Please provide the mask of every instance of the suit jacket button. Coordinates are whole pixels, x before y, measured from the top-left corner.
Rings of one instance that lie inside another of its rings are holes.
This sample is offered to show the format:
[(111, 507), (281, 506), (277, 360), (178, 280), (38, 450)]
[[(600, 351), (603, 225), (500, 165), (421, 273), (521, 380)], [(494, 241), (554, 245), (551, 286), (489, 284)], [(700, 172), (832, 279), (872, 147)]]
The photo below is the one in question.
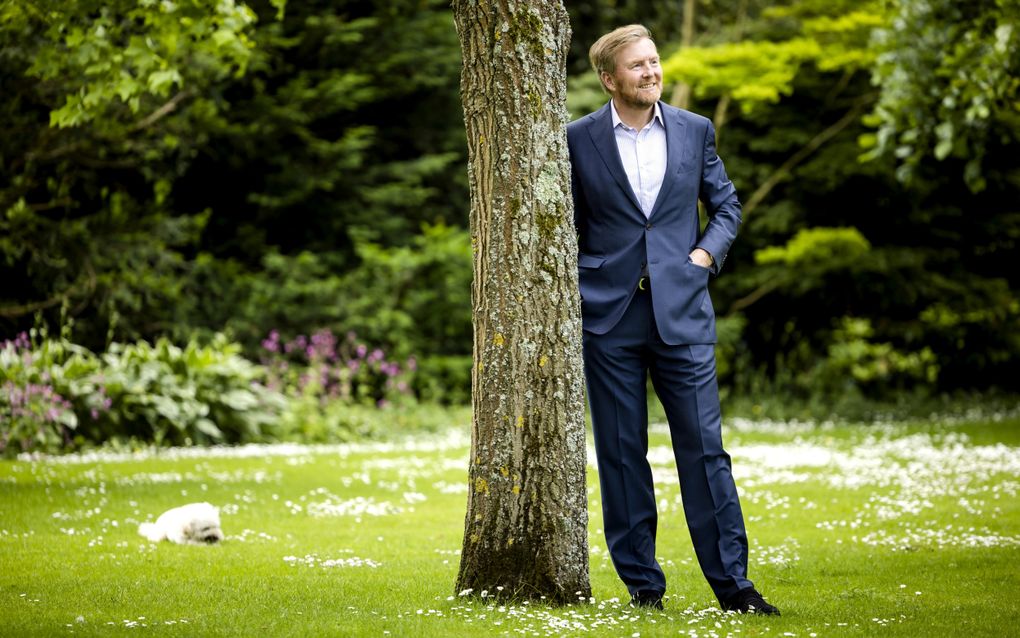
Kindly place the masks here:
[(646, 224), (646, 230), (650, 230), (652, 228), (652, 224), (648, 223), (650, 224)]

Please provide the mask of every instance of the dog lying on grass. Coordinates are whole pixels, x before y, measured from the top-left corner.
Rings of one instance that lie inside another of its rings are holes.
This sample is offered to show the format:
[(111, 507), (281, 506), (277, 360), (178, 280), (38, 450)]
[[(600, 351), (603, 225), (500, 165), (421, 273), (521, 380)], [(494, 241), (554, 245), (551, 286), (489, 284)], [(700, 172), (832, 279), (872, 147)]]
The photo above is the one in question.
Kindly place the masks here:
[(166, 540), (179, 544), (202, 545), (214, 544), (222, 541), (224, 537), (221, 527), (218, 508), (208, 503), (193, 503), (171, 509), (159, 516), (155, 523), (142, 523), (139, 527), (139, 533), (154, 543)]

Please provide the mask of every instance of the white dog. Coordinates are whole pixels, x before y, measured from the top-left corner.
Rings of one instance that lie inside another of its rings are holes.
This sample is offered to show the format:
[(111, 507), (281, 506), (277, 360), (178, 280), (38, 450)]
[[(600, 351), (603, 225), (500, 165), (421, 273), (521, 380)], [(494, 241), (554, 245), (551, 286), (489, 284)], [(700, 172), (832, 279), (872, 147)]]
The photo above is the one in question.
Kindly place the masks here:
[(221, 527), (218, 509), (207, 502), (189, 504), (166, 511), (153, 523), (142, 523), (139, 527), (139, 533), (153, 542), (167, 540), (179, 544), (190, 544), (197, 545), (212, 544), (222, 541), (224, 537)]

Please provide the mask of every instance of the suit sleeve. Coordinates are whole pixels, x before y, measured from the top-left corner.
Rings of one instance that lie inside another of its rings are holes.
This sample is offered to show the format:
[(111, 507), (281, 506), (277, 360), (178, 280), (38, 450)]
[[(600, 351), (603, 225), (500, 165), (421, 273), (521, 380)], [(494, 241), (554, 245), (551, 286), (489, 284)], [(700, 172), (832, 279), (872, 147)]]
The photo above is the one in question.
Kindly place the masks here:
[(728, 177), (723, 164), (717, 153), (715, 141), (715, 129), (710, 120), (706, 127), (699, 197), (704, 204), (709, 221), (697, 245), (711, 254), (714, 260), (712, 270), (714, 274), (718, 274), (741, 224), (741, 206), (734, 186)]
[(585, 221), (587, 213), (587, 203), (575, 167), (575, 160), (572, 146), (568, 136), (568, 146), (571, 170), (571, 188), (573, 208), (574, 228), (579, 237), (583, 236), (583, 230), (582, 226)]

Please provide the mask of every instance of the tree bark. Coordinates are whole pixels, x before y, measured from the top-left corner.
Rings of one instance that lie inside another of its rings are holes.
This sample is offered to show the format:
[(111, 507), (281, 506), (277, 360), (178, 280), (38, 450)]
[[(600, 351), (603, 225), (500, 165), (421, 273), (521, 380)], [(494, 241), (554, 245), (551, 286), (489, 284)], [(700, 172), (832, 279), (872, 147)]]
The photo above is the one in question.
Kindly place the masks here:
[(570, 36), (568, 17), (561, 0), (497, 1), (454, 0), (453, 7), (463, 55), (461, 90), (469, 152), (470, 216), (474, 260), (473, 301), (474, 341), (472, 447), (469, 471), (469, 494), (457, 591), (503, 598), (543, 599), (557, 604), (590, 597), (587, 533), (586, 459), (580, 307), (577, 283), (577, 251), (565, 130), (566, 60)]

